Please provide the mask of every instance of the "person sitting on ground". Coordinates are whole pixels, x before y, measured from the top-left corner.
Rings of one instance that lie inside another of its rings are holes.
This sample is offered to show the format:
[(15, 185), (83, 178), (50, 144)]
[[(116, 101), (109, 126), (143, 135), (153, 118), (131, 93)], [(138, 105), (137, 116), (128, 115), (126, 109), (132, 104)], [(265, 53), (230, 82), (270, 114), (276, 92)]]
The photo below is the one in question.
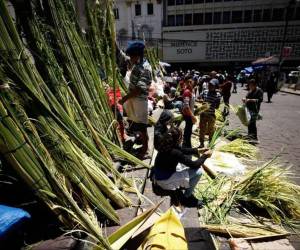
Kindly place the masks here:
[(215, 120), (216, 122), (215, 110), (219, 108), (221, 96), (219, 92), (216, 91), (216, 87), (218, 83), (216, 79), (212, 79), (209, 83), (208, 88), (208, 90), (203, 91), (200, 96), (200, 102), (206, 103), (209, 105), (209, 109), (204, 112), (203, 111), (200, 115), (200, 147), (203, 148), (204, 146), (204, 142), (205, 136), (208, 132), (210, 142), (215, 131)]
[(161, 141), (164, 135), (168, 130), (171, 127), (174, 116), (172, 112), (168, 110), (165, 109), (161, 114), (157, 122), (154, 127), (154, 148), (157, 150), (159, 147), (161, 143)]
[(172, 190), (185, 189), (184, 194), (183, 201), (188, 201), (190, 205), (192, 203), (196, 206), (200, 204), (198, 200), (193, 196), (193, 192), (202, 174), (202, 166), (206, 159), (210, 157), (212, 153), (208, 150), (194, 160), (191, 159), (192, 155), (199, 155), (199, 149), (193, 148), (184, 148), (180, 146), (182, 139), (182, 133), (179, 128), (173, 127), (161, 138), (160, 143), (157, 148), (158, 152), (153, 169), (153, 180), (155, 185), (157, 185), (164, 190)]
[(169, 86), (165, 86), (164, 93), (165, 93), (163, 97), (164, 107), (166, 109), (174, 109), (174, 106), (173, 101), (175, 100), (175, 96), (171, 96), (171, 88)]
[(250, 89), (246, 96), (247, 97), (242, 99), (242, 100), (246, 105), (249, 111), (251, 117), (248, 126), (248, 135), (250, 139), (258, 141), (257, 140), (257, 130), (256, 123), (260, 109), (261, 104), (263, 100), (263, 92), (257, 85), (256, 81), (252, 78), (249, 82), (249, 89)]

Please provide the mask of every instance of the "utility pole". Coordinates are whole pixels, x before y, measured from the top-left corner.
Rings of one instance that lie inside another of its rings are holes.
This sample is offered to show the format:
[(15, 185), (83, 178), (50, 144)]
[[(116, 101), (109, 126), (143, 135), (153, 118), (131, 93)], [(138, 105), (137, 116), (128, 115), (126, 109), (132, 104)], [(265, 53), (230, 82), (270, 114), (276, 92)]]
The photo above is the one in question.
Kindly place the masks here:
[(161, 48), (162, 52), (161, 53), (162, 57), (161, 60), (164, 61), (164, 40), (163, 33), (164, 21), (162, 21), (161, 36)]
[(289, 16), (290, 12), (289, 10), (290, 10), (295, 7), (296, 3), (300, 1), (298, 0), (290, 0), (286, 8), (285, 17), (285, 21), (284, 32), (282, 41), (280, 49), (279, 62), (279, 68), (280, 68), (282, 63), (283, 57), (282, 59), (282, 54), (286, 41), (287, 32), (288, 28), (288, 24), (290, 20)]
[(135, 21), (131, 20), (132, 32), (132, 40), (135, 40), (136, 39), (134, 27), (134, 22)]
[(290, 0), (286, 8), (285, 13), (285, 20), (284, 31), (282, 40), (280, 48), (279, 57), (278, 73), (277, 80), (277, 86), (279, 81), (280, 76), (281, 68), (283, 61), (283, 51), (286, 41), (287, 32), (288, 28), (289, 18), (290, 11), (288, 11), (294, 7), (295, 7), (297, 1), (295, 0)]

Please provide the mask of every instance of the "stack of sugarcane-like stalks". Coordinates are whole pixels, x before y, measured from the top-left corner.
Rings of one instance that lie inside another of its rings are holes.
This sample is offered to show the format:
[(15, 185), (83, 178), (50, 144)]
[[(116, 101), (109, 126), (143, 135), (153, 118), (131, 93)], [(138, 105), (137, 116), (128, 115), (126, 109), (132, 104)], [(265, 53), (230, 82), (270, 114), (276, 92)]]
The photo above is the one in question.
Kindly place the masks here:
[[(100, 248), (109, 249), (109, 245), (103, 236), (94, 210), (98, 210), (105, 218), (117, 223), (119, 219), (112, 205), (123, 207), (130, 205), (128, 198), (120, 189), (130, 183), (114, 168), (113, 161), (115, 157), (124, 159), (134, 164), (145, 164), (129, 154), (120, 147), (117, 130), (111, 108), (108, 104), (103, 82), (101, 82), (98, 72), (100, 67), (104, 68), (107, 75), (116, 84), (116, 73), (115, 53), (110, 53), (109, 65), (105, 64), (105, 58), (102, 58), (103, 48), (107, 49), (112, 46), (99, 46), (99, 56), (94, 56), (94, 51), (81, 31), (76, 20), (73, 2), (68, 0), (30, 1), (23, 2), (26, 6), (20, 6), (15, 2), (16, 19), (20, 26), (18, 31), (4, 0), (0, 0), (0, 115), (0, 152), (8, 161), (17, 174), (28, 184), (41, 200), (45, 202), (58, 216), (67, 229), (78, 228), (85, 231), (96, 240)], [(112, 13), (112, 3), (108, 2), (103, 6), (95, 5), (99, 12)], [(106, 43), (110, 43), (113, 39), (106, 38)], [(111, 22), (101, 27), (108, 28)], [(24, 41), (20, 36), (21, 32), (25, 37)], [(105, 34), (114, 34), (110, 31)]]

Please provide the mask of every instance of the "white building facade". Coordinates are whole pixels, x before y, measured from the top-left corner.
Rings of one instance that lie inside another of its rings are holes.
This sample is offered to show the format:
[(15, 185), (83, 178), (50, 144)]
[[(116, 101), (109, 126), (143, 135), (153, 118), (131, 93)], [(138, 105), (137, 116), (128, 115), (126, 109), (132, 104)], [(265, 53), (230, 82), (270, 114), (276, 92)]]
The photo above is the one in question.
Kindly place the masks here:
[(116, 29), (118, 41), (122, 48), (126, 47), (128, 40), (137, 39), (144, 39), (149, 46), (159, 46), (158, 43), (161, 38), (162, 33), (162, 2), (159, 0), (139, 0), (135, 1), (131, 0), (116, 0), (114, 10), (116, 22)]
[(292, 47), (292, 53), (288, 60), (300, 61), (300, 3), (295, 3), (288, 8), (289, 0), (176, 0), (163, 0), (163, 60), (170, 62), (188, 62), (216, 64), (221, 63), (225, 64), (231, 62), (250, 62), (259, 57), (263, 57), (267, 55), (279, 55), (281, 50), (287, 16), (289, 21), (287, 29), (285, 46)]

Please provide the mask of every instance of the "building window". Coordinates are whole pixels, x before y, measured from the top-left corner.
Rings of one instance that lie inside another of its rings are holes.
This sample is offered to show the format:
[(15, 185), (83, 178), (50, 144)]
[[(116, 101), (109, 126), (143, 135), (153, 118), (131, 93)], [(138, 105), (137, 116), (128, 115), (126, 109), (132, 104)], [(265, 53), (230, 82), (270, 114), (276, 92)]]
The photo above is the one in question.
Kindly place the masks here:
[(174, 6), (175, 4), (175, 0), (168, 0), (167, 2), (168, 6)]
[(300, 20), (300, 7), (297, 7), (296, 10), (295, 18), (296, 20)]
[(176, 26), (183, 26), (183, 15), (176, 15)]
[(224, 12), (223, 13), (223, 24), (229, 24), (231, 21), (231, 12), (230, 11), (226, 11)]
[(118, 20), (119, 18), (119, 13), (118, 8), (114, 8), (113, 10), (115, 19)]
[(204, 23), (207, 24), (212, 24), (212, 13), (205, 13), (205, 19)]
[(253, 22), (261, 22), (262, 20), (262, 10), (258, 9), (256, 10), (254, 10), (253, 17)]
[(176, 5), (183, 5), (183, 0), (176, 0)]
[(185, 0), (185, 4), (192, 4), (193, 2), (193, 0)]
[(135, 16), (141, 16), (141, 5), (139, 4), (135, 4)]
[(175, 15), (168, 15), (167, 24), (169, 26), (175, 26)]
[(193, 16), (193, 24), (196, 25), (203, 25), (203, 13), (194, 13)]
[(204, 3), (204, 0), (194, 0), (193, 3), (195, 4)]
[(242, 16), (243, 12), (241, 11), (233, 11), (232, 14), (232, 23), (241, 23), (242, 21)]
[(222, 0), (214, 0), (214, 2), (222, 2)]
[(295, 8), (289, 8), (285, 11), (288, 11), (287, 15), (289, 20), (295, 20), (294, 16), (294, 12)]
[(213, 16), (213, 24), (221, 24), (221, 12), (215, 12)]
[(154, 11), (153, 10), (153, 3), (148, 3), (147, 6), (147, 14), (149, 15), (153, 15)]
[(206, 4), (207, 3), (213, 2), (213, 0), (205, 0)]
[(184, 25), (189, 26), (187, 25), (192, 25), (192, 14), (185, 14), (184, 17)]
[(274, 8), (273, 11), (272, 21), (282, 21), (284, 17), (284, 9), (282, 8)]
[(263, 12), (263, 21), (266, 22), (272, 21), (271, 20), (271, 9), (264, 9)]
[(246, 10), (244, 13), (244, 23), (247, 23), (252, 22), (252, 10)]

